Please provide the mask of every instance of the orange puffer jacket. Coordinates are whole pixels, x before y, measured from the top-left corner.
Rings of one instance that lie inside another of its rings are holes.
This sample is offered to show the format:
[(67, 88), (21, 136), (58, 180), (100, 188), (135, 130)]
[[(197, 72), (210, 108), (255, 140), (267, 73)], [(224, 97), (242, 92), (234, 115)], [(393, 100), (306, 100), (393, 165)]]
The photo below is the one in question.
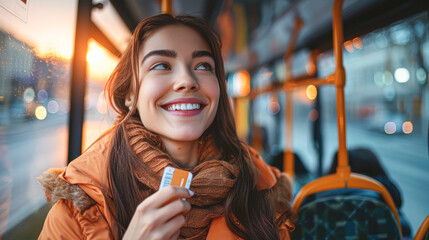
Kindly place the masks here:
[[(89, 239), (93, 240), (98, 239), (115, 239), (116, 234), (113, 226), (113, 219), (107, 207), (106, 202), (102, 190), (107, 188), (107, 179), (106, 170), (108, 166), (108, 153), (110, 149), (109, 140), (112, 134), (107, 134), (90, 147), (86, 152), (69, 164), (67, 168), (63, 169), (51, 169), (47, 171), (38, 179), (45, 190), (48, 201), (57, 201), (51, 209), (46, 219), (42, 230), (38, 239), (53, 239), (57, 240), (64, 239)], [(279, 171), (268, 166), (255, 152), (251, 150), (253, 156), (254, 162), (260, 173), (258, 180), (258, 189), (267, 189), (273, 187), (280, 176)], [(226, 240), (235, 240), (239, 238), (228, 228), (224, 217), (219, 217), (212, 221), (207, 238), (209, 240), (221, 239)], [(280, 228), (281, 239), (289, 239), (289, 234), (286, 225)]]

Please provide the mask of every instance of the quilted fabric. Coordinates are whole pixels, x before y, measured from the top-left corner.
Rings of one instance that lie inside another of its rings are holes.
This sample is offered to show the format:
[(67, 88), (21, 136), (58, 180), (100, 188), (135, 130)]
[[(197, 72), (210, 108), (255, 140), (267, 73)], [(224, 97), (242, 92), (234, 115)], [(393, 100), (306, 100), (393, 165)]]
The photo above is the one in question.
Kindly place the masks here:
[(400, 232), (394, 216), (390, 209), (382, 202), (373, 198), (358, 196), (331, 196), (326, 198), (316, 200), (303, 205), (298, 212), (298, 220), (295, 231), (293, 233), (292, 239), (341, 239), (352, 240), (365, 239), (390, 240), (401, 239)]

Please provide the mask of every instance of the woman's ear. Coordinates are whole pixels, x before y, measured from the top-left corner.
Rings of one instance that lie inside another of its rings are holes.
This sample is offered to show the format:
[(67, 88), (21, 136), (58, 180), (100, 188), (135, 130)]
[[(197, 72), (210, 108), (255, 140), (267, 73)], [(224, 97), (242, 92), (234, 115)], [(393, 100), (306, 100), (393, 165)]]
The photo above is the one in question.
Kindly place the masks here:
[(131, 107), (133, 102), (134, 102), (134, 94), (128, 94), (125, 100), (125, 106), (130, 108)]

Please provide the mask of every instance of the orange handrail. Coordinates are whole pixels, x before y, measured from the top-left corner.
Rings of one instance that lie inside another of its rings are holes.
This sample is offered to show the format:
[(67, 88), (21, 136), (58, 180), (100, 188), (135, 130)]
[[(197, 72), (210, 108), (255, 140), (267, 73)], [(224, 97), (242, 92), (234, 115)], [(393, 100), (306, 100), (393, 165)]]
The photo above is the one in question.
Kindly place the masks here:
[(329, 76), (324, 78), (317, 78), (305, 76), (301, 77), (297, 77), (292, 80), (289, 81), (284, 83), (282, 87), (285, 91), (299, 87), (311, 85), (317, 86), (329, 84), (335, 84), (335, 78), (333, 74)]
[(172, 9), (171, 0), (162, 0), (161, 5), (162, 13), (169, 14), (173, 14)]
[(422, 223), (417, 232), (414, 238), (414, 240), (423, 240), (425, 236), (429, 229), (429, 214)]
[(343, 0), (335, 0), (333, 10), (333, 48), (336, 64), (336, 68), (334, 73), (336, 89), (337, 109), (338, 138), (339, 139), (338, 162), (338, 166), (337, 171), (346, 171), (350, 172), (348, 164), (348, 157), (346, 145), (346, 126), (345, 111), (344, 98), (345, 74), (345, 70), (343, 64), (343, 35), (342, 14), (342, 10)]
[[(292, 145), (293, 137), (293, 104), (292, 91), (288, 91), (286, 95), (285, 102), (285, 118), (286, 122), (285, 133), (285, 148), (283, 160), (283, 164), (284, 168), (283, 171), (287, 173), (293, 180), (294, 176), (294, 164), (293, 143)], [(284, 55), (285, 68), (286, 76), (285, 82), (293, 81), (292, 66), (292, 59), (296, 43), (301, 29), (303, 25), (302, 19), (297, 15), (294, 21), (294, 26), (291, 35), (292, 36), (289, 43)]]

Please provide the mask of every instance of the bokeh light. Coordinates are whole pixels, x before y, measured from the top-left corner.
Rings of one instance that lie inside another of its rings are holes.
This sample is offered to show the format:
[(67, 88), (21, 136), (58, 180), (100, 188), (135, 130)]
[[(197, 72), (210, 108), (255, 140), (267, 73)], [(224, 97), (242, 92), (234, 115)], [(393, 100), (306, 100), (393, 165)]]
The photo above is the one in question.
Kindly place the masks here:
[(26, 103), (29, 103), (33, 101), (35, 97), (35, 91), (30, 87), (31, 88), (26, 88), (23, 94), (23, 98)]
[(45, 119), (47, 115), (47, 111), (45, 107), (43, 106), (39, 106), (37, 107), (36, 107), (35, 111), (35, 115), (38, 120), (43, 120)]
[(58, 112), (59, 110), (59, 105), (57, 101), (53, 100), (50, 100), (52, 101), (49, 101), (47, 105), (47, 109), (49, 113), (54, 114)]
[(397, 69), (396, 69), (394, 74), (395, 76), (396, 81), (399, 83), (405, 83), (410, 79), (410, 75), (408, 70), (405, 68), (399, 68)]
[(313, 85), (309, 85), (306, 90), (306, 94), (308, 99), (313, 100), (317, 97), (317, 88)]
[(278, 113), (279, 113), (280, 109), (280, 106), (278, 102), (276, 101), (272, 101), (268, 104), (268, 108), (271, 114), (274, 115)]
[(388, 86), (392, 84), (393, 82), (393, 76), (391, 72), (386, 70), (383, 75), (383, 83)]
[(42, 103), (46, 102), (48, 98), (48, 94), (46, 90), (42, 89), (43, 90), (39, 90), (37, 94), (37, 98), (38, 102)]
[(410, 134), (413, 130), (413, 124), (409, 121), (407, 121), (402, 124), (402, 129), (405, 134)]
[(426, 71), (422, 68), (418, 68), (420, 69), (417, 69), (416, 73), (416, 77), (418, 82), (423, 85), (424, 84), (425, 84), (427, 79), (427, 75)]
[(392, 134), (396, 132), (396, 126), (394, 122), (387, 122), (384, 127), (385, 133), (388, 134)]
[(250, 73), (245, 70), (241, 70), (236, 73), (233, 78), (233, 90), (236, 95), (241, 96), (243, 97), (248, 95), (250, 92)]
[(345, 43), (344, 41), (344, 46), (346, 50), (350, 53), (353, 53), (354, 49), (352, 41), (346, 41)]
[(353, 46), (357, 49), (362, 49), (363, 46), (361, 38), (357, 37), (352, 40)]
[(381, 72), (376, 72), (374, 75), (374, 81), (375, 85), (379, 86), (377, 87), (382, 87), (383, 85), (383, 73)]
[(309, 113), (309, 119), (314, 122), (315, 121), (318, 119), (319, 115), (317, 110), (316, 109), (312, 109)]

